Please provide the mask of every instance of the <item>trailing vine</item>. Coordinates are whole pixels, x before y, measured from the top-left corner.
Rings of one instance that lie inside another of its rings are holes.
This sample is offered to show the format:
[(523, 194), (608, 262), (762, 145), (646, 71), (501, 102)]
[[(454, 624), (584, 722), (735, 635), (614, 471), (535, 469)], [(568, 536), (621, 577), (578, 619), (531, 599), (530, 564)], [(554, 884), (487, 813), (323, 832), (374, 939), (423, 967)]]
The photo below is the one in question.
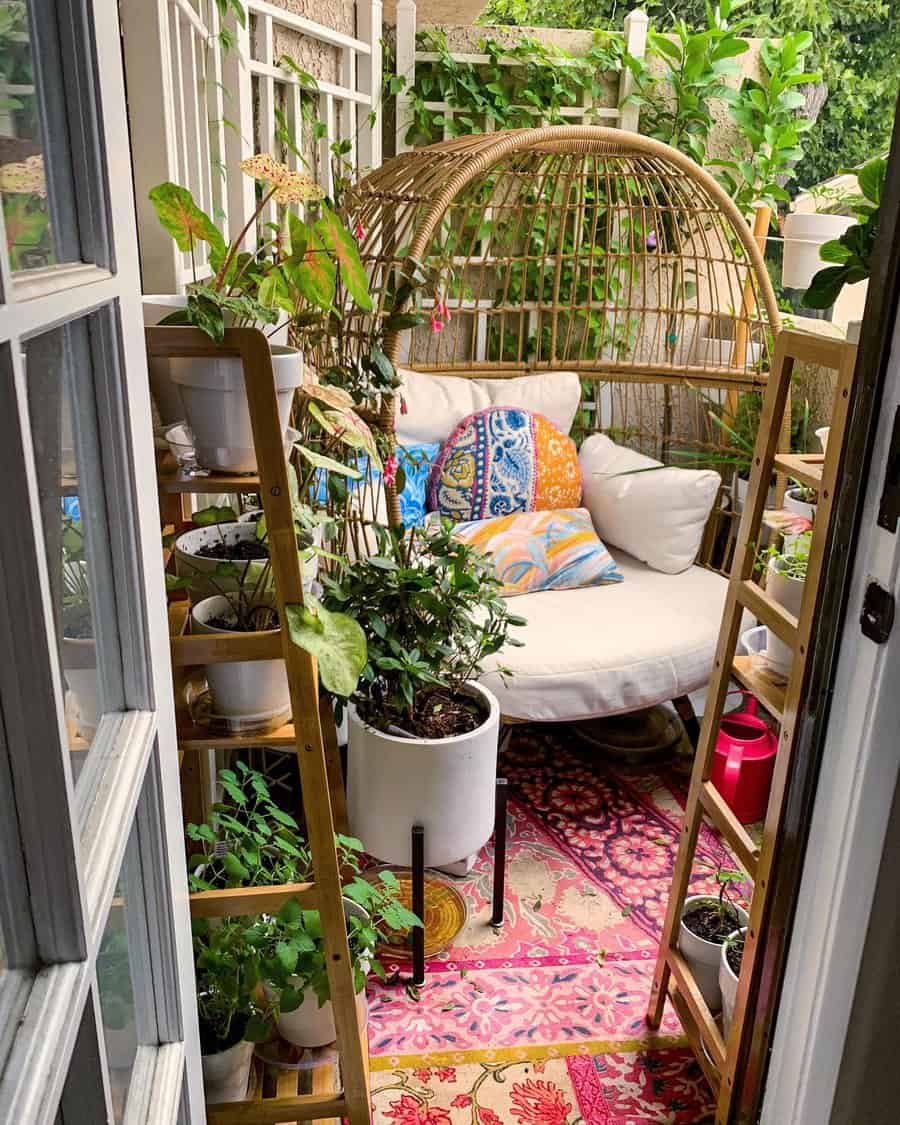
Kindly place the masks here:
[[(415, 83), (409, 92), (412, 122), (406, 138), (408, 144), (417, 146), (432, 143), (442, 137), (524, 127), (541, 123), (564, 123), (563, 108), (608, 103), (610, 82), (623, 69), (626, 54), (623, 35), (598, 31), (587, 54), (577, 56), (527, 36), (514, 46), (486, 37), (477, 44), (477, 52), (488, 56), (488, 62), (476, 64), (454, 60), (445, 35), (441, 30), (426, 30), (417, 36), (418, 49), (439, 55), (436, 60), (417, 64)], [(454, 112), (448, 114), (428, 106), (436, 102), (446, 102)], [(505, 60), (516, 60), (512, 66)]]

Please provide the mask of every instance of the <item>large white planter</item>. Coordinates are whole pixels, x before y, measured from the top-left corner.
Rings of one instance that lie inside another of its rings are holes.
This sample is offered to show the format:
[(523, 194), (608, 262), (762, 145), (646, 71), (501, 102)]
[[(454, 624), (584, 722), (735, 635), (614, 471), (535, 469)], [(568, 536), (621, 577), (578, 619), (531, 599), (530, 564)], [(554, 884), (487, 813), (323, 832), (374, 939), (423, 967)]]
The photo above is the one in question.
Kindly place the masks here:
[[(209, 469), (239, 473), (254, 473), (257, 465), (241, 360), (237, 357), (221, 356), (170, 359), (171, 378), (179, 387), (186, 417), (192, 431), (198, 464)], [(282, 436), (287, 430), (295, 388), (301, 384), (303, 376), (302, 355), (295, 349), (278, 345), (271, 347)]]
[(794, 212), (785, 217), (783, 232), (784, 239), (783, 248), (782, 283), (784, 287), (799, 290), (808, 290), (815, 274), (828, 265), (820, 258), (820, 248), (826, 242), (839, 238), (857, 220), (853, 217), (827, 214)]
[[(207, 665), (206, 676), (212, 701), (212, 716), (223, 721), (229, 728), (247, 733), (253, 730), (268, 730), (276, 728), (288, 720), (292, 711), (285, 662), (280, 660), (237, 661)], [(238, 634), (206, 624), (213, 617), (234, 618), (228, 599), (220, 594), (200, 601), (192, 610), (192, 633), (225, 636)]]
[[(788, 577), (775, 568), (774, 560), (769, 563), (766, 590), (769, 595), (795, 617), (799, 616), (802, 600), (805, 581)], [(775, 635), (774, 631), (769, 629), (767, 647), (767, 661), (771, 669), (785, 678), (789, 675), (793, 661), (793, 651), (787, 644)]]
[[(701, 337), (698, 352), (698, 361), (703, 366), (720, 368), (733, 366), (735, 340), (733, 338)], [(762, 353), (761, 344), (750, 342), (746, 346), (745, 366), (749, 368), (755, 368), (759, 363)]]
[[(296, 1046), (309, 1048), (327, 1045), (337, 1040), (332, 1003), (329, 999), (320, 1007), (313, 989), (307, 989), (302, 1002), (298, 1008), (291, 1012), (279, 1015), (276, 1021), (278, 1032), (284, 1040)], [(345, 918), (354, 917), (366, 919), (370, 916), (362, 906), (345, 897), (343, 903)], [(367, 1024), (368, 1010), (365, 989), (356, 996), (357, 1011), (362, 1027)], [(367, 962), (362, 968), (368, 974), (369, 967)], [(293, 983), (298, 984), (297, 978), (293, 978)]]
[(92, 741), (101, 717), (98, 674), (96, 666), (96, 649), (94, 638), (71, 638), (63, 637), (62, 644), (63, 671), (67, 686), (73, 697), (74, 709), (74, 721), (77, 734), (88, 742)]
[(242, 1040), (228, 1049), (214, 1054), (201, 1056), (204, 1091), (207, 1103), (212, 1104), (244, 1100), (247, 1096), (250, 1069), (254, 1048), (254, 1043)]
[(733, 971), (728, 963), (726, 955), (727, 949), (733, 939), (746, 931), (741, 928), (732, 932), (720, 948), (719, 983), (722, 998), (723, 1028), (723, 1036), (727, 1042), (733, 1015), (739, 978)]
[[(692, 904), (715, 900), (714, 895), (689, 896), (685, 901), (679, 926), (678, 948), (690, 967), (695, 980), (711, 1012), (716, 1013), (721, 1008), (722, 998), (719, 983), (719, 971), (722, 943), (710, 942), (693, 933), (685, 924), (683, 920), (684, 915), (689, 914)], [(740, 907), (733, 903), (742, 927), (747, 924), (747, 913)]]
[(430, 741), (387, 734), (368, 726), (350, 708), (348, 764), (348, 800), (351, 832), (365, 841), (367, 852), (388, 863), (409, 866), (412, 826), (423, 825), (425, 840), (425, 863), (429, 866), (447, 865), (463, 859), (478, 851), (492, 835), (500, 711), (496, 698), (480, 684), (471, 683), (468, 690), (484, 701), (489, 713), (480, 727), (465, 735)]

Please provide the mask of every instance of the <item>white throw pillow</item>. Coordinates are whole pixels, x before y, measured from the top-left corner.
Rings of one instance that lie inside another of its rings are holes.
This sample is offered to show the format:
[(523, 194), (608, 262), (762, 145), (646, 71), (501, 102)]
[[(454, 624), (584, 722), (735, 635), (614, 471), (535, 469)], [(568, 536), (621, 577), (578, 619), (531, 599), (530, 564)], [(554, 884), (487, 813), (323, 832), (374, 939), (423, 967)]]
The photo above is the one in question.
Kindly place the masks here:
[(680, 573), (692, 565), (700, 547), (705, 526), (721, 484), (720, 475), (713, 471), (661, 466), (661, 462), (614, 443), (607, 435), (595, 434), (584, 442), (579, 454), (583, 483), (583, 505), (590, 511), (597, 533), (605, 543), (620, 548), (656, 570), (670, 574)]
[(493, 406), (512, 406), (542, 414), (564, 433), (569, 434), (581, 399), (580, 380), (576, 372), (549, 372), (506, 379), (473, 379), (419, 372), (410, 369), (398, 368), (403, 383), (401, 391), (406, 410), (398, 410), (396, 422), (398, 440), (405, 445), (438, 441), (442, 443), (463, 419), (474, 412)]

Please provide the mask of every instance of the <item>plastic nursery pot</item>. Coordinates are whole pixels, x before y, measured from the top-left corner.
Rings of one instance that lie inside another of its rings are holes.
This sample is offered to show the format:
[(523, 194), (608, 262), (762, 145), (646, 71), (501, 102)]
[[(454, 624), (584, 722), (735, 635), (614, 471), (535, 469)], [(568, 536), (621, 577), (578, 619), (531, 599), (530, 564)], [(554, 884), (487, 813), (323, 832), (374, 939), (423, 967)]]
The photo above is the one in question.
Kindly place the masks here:
[[(336, 1041), (336, 1031), (332, 1004), (329, 999), (320, 1007), (315, 992), (309, 987), (304, 993), (302, 1003), (294, 1011), (279, 1015), (275, 1024), (280, 1035), (287, 1042), (300, 1047), (320, 1047)], [(358, 904), (343, 897), (344, 918), (354, 917), (368, 919), (368, 912)], [(355, 997), (362, 1027), (367, 1024), (368, 1010), (365, 989)], [(368, 973), (368, 964), (363, 967)]]
[[(776, 560), (771, 560), (768, 567), (766, 590), (769, 595), (795, 617), (799, 616), (802, 601), (805, 579), (790, 578), (776, 567)], [(793, 661), (793, 650), (769, 629), (767, 645), (767, 660), (771, 669), (781, 676), (786, 678), (790, 673)]]
[[(709, 941), (692, 932), (685, 924), (684, 918), (691, 913), (692, 906), (719, 901), (715, 896), (706, 895), (688, 897), (685, 901), (679, 926), (678, 948), (690, 967), (695, 980), (708, 1007), (712, 1013), (718, 1012), (722, 1003), (722, 996), (719, 984), (719, 971), (722, 943)], [(748, 919), (747, 912), (734, 903), (730, 904), (737, 913), (741, 927), (746, 926)]]
[(815, 275), (826, 266), (820, 256), (820, 248), (826, 242), (839, 238), (848, 228), (856, 223), (856, 219), (848, 216), (814, 213), (791, 213), (785, 217), (783, 232), (783, 248), (782, 283), (785, 288), (804, 290), (808, 289)]
[(245, 1100), (247, 1096), (250, 1070), (254, 1049), (254, 1043), (242, 1040), (222, 1051), (201, 1055), (202, 1073), (206, 1103), (214, 1104)]
[(466, 689), (483, 703), (486, 715), (480, 727), (463, 735), (432, 740), (388, 734), (366, 724), (351, 706), (349, 720), (348, 783), (349, 820), (352, 833), (365, 840), (368, 853), (387, 863), (408, 866), (411, 861), (411, 829), (418, 823), (424, 827), (426, 866), (445, 866), (469, 857), (483, 846), (493, 831), (494, 805), (500, 710), (495, 696), (478, 683), (470, 683)]
[[(179, 388), (187, 421), (193, 434), (196, 458), (199, 465), (208, 469), (238, 473), (256, 473), (257, 465), (241, 360), (232, 356), (174, 358), (169, 361), (172, 380)], [(303, 381), (303, 357), (297, 349), (276, 345), (271, 348), (282, 436), (286, 432), (295, 388)]]
[[(233, 731), (242, 733), (261, 732), (276, 729), (289, 719), (291, 712), (290, 694), (285, 662), (279, 659), (215, 663), (206, 666), (206, 676), (212, 703), (211, 718)], [(210, 620), (218, 618), (233, 621), (235, 616), (227, 596), (217, 595), (204, 599), (192, 608), (191, 629), (196, 634), (227, 636), (247, 635), (209, 624)]]
[(727, 952), (732, 942), (738, 937), (747, 932), (746, 927), (733, 931), (727, 938), (720, 948), (719, 977), (718, 977), (722, 1000), (723, 1026), (723, 1036), (727, 1040), (732, 1020), (739, 978), (732, 969), (727, 958)]

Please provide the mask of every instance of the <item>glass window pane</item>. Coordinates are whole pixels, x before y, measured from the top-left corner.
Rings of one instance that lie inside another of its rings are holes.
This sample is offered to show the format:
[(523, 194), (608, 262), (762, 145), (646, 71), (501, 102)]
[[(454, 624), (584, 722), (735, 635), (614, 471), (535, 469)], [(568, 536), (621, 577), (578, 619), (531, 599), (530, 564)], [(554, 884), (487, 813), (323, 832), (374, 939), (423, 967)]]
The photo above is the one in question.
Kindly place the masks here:
[[(55, 28), (48, 27), (51, 21), (34, 19), (31, 2), (23, 0), (0, 0), (0, 189), (11, 269), (19, 272), (80, 258), (68, 138)], [(42, 72), (55, 74), (55, 89), (40, 80)]]
[(33, 338), (23, 348), (42, 521), (65, 691), (65, 716), (72, 753), (71, 761), (76, 780), (92, 743), (103, 711), (116, 709), (122, 703), (111, 695), (121, 678), (115, 617), (115, 603), (105, 521), (102, 474), (94, 402), (89, 321), (81, 319)]
[(135, 1002), (127, 923), (127, 905), (122, 883), (122, 879), (111, 907), (103, 939), (98, 953), (96, 967), (104, 1047), (106, 1055), (115, 1122), (123, 1120), (128, 1088), (138, 1044), (135, 1016)]

